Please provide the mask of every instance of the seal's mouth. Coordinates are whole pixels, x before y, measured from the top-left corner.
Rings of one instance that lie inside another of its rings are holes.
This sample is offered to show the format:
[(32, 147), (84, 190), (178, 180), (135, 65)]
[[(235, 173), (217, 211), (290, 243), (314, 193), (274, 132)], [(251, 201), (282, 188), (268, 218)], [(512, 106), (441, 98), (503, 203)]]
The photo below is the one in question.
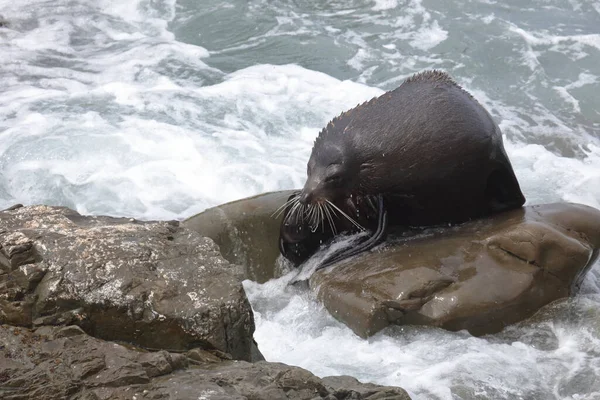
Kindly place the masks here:
[[(363, 199), (357, 196), (349, 195), (338, 201), (333, 201), (324, 196), (316, 196), (309, 192), (303, 191), (294, 193), (273, 215), (279, 216), (282, 212), (284, 214), (283, 223), (286, 228), (294, 230), (309, 230), (314, 233), (318, 230), (329, 229), (334, 236), (340, 233), (339, 222), (345, 220), (349, 222), (353, 228), (359, 231), (367, 230), (358, 221), (361, 215), (360, 208), (370, 204), (374, 211), (376, 209), (374, 203), (370, 198)], [(308, 197), (305, 193), (309, 193)]]
[(355, 234), (367, 231), (361, 224), (367, 227), (370, 233), (357, 244), (334, 252), (323, 260), (319, 269), (372, 248), (382, 241), (385, 237), (387, 229), (387, 213), (383, 201), (383, 195), (354, 195), (336, 202), (326, 199), (305, 205), (300, 202), (301, 192), (295, 192), (277, 212), (284, 213), (280, 231), (280, 252), (293, 263), (295, 258), (300, 263), (316, 251), (320, 246), (339, 234)]
[(333, 203), (342, 204), (354, 196), (346, 190), (339, 188), (335, 188), (325, 185), (310, 186), (307, 184), (298, 195), (298, 201), (302, 204), (306, 206), (331, 202)]

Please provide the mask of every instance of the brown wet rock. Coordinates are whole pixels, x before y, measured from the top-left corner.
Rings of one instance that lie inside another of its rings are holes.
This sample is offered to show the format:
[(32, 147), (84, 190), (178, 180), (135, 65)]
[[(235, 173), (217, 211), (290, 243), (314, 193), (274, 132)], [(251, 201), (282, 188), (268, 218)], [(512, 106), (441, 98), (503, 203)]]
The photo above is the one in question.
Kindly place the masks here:
[(523, 208), (451, 228), (428, 229), (418, 232), (405, 233), (403, 237), (392, 240), (376, 251), (364, 254), (317, 273), (311, 279), (311, 285), (330, 312), (360, 336), (367, 337), (392, 324), (410, 324), (438, 326), (450, 330), (466, 329), (476, 335), (500, 331), (505, 326), (529, 317), (544, 305), (575, 293), (585, 273), (596, 259), (600, 245), (600, 211), (585, 206), (572, 204), (549, 204)]
[[(600, 224), (599, 211), (582, 205), (562, 203), (527, 207), (459, 226), (406, 232), (403, 237), (389, 238), (387, 243), (376, 250), (345, 261), (314, 276), (312, 286), (331, 313), (363, 337), (369, 336), (392, 324), (419, 324), (439, 326), (453, 330), (466, 329), (475, 334), (497, 332), (507, 325), (528, 317), (545, 304), (575, 293), (581, 280), (597, 256)], [(184, 221), (186, 226), (213, 238), (230, 260), (251, 265), (245, 276), (261, 282), (278, 276), (278, 219), (272, 216), (293, 191), (269, 193), (219, 206)]]
[[(142, 222), (126, 218), (86, 217), (66, 208), (41, 206), (15, 208), (0, 212), (0, 323), (25, 326), (58, 325), (75, 325), (95, 337), (132, 343), (146, 348), (179, 351), (200, 348), (228, 353), (235, 359), (251, 360), (256, 350), (252, 337), (254, 329), (253, 315), (240, 281), (242, 270), (222, 258), (217, 247), (212, 240), (179, 226), (178, 222)], [(73, 328), (62, 333), (67, 336), (74, 334)], [(142, 379), (134, 374), (131, 379)]]
[(110, 399), (114, 400), (155, 399), (187, 400), (192, 399), (320, 399), (387, 399), (410, 400), (405, 391), (399, 388), (362, 384), (351, 377), (329, 377), (321, 379), (300, 368), (277, 363), (259, 362), (254, 364), (242, 361), (192, 360), (183, 355), (164, 351), (148, 352), (133, 346), (126, 346), (97, 339), (84, 334), (65, 337), (61, 335), (62, 328), (44, 326), (33, 332), (28, 329), (3, 325), (0, 329), (0, 386), (0, 398), (7, 400)]
[(192, 230), (212, 239), (219, 245), (223, 257), (232, 263), (245, 266), (245, 278), (262, 283), (275, 276), (275, 267), (276, 261), (280, 254), (278, 246), (281, 215), (276, 214), (277, 209), (283, 204), (294, 191), (290, 190), (263, 194), (242, 200), (232, 202), (208, 209), (182, 222), (182, 226)]

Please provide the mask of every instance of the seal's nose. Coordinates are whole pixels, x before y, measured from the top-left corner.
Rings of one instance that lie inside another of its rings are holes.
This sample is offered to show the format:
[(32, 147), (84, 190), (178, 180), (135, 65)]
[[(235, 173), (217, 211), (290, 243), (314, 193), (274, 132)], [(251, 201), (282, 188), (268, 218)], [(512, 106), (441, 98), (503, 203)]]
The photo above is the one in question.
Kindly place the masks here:
[(310, 203), (313, 197), (311, 192), (303, 190), (300, 195), (299, 197), (299, 201), (302, 205), (306, 205)]

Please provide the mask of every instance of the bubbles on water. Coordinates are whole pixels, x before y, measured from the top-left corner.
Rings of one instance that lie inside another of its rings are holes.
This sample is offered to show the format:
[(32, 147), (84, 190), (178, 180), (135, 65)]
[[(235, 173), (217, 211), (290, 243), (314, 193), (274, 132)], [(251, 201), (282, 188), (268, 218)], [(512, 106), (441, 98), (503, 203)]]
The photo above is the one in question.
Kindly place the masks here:
[(600, 208), (600, 148), (590, 144), (587, 148), (582, 147), (581, 150), (585, 155), (583, 159), (579, 159), (559, 156), (549, 151), (540, 145), (530, 144), (526, 145), (507, 142), (507, 149), (522, 189), (527, 199), (527, 204), (535, 204), (565, 201), (580, 203), (595, 207)]
[[(321, 126), (342, 110), (379, 94), (380, 90), (345, 81), (295, 66), (262, 65), (240, 70), (228, 76), (201, 61), (210, 55), (204, 48), (176, 41), (163, 22), (173, 17), (159, 12), (173, 2), (155, 3), (157, 8), (149, 9), (145, 3), (123, 5), (105, 1), (96, 8), (43, 8), (48, 14), (26, 14), (13, 8), (6, 13), (24, 28), (13, 32), (8, 49), (13, 58), (4, 61), (7, 75), (0, 77), (0, 88), (5, 88), (0, 109), (2, 142), (0, 146), (0, 205), (18, 202), (66, 205), (84, 213), (132, 216), (139, 218), (181, 219), (214, 205), (267, 191), (301, 186), (311, 143)], [(27, 19), (36, 19), (40, 25), (35, 28), (27, 28)], [(47, 41), (37, 40), (40, 35), (47, 35)], [(16, 59), (19, 68), (11, 68)]]
[[(438, 328), (409, 326), (391, 327), (366, 340), (357, 337), (346, 327), (337, 321), (317, 302), (312, 293), (288, 285), (289, 278), (297, 273), (293, 271), (287, 275), (261, 285), (245, 280), (244, 286), (255, 311), (257, 326), (255, 338), (268, 361), (279, 361), (309, 369), (319, 376), (350, 374), (362, 381), (403, 387), (416, 399), (470, 399), (474, 398), (497, 399), (533, 399), (572, 398), (593, 399), (598, 390), (598, 384), (593, 378), (600, 369), (600, 355), (597, 350), (600, 339), (600, 327), (597, 323), (600, 299), (598, 295), (581, 295), (573, 299), (556, 301), (529, 320), (509, 327), (500, 333), (477, 338), (464, 331), (450, 332)], [(592, 275), (599, 274), (597, 265)]]
[(398, 6), (398, 1), (396, 0), (374, 0), (375, 4), (372, 8), (373, 11), (377, 11), (386, 10), (394, 8)]

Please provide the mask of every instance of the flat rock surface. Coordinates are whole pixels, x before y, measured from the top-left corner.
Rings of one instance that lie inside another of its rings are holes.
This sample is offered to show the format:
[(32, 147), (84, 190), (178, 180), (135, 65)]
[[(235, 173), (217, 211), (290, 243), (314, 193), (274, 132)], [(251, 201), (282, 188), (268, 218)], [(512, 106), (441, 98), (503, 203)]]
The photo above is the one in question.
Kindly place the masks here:
[(573, 204), (548, 204), (527, 207), (451, 228), (434, 228), (405, 234), (391, 239), (378, 249), (347, 260), (313, 275), (310, 284), (330, 312), (362, 337), (373, 335), (390, 324), (414, 324), (438, 326), (452, 330), (466, 329), (476, 335), (497, 332), (507, 325), (528, 318), (541, 307), (556, 299), (568, 296), (576, 292), (583, 276), (596, 259), (600, 245), (600, 211), (586, 206)]
[(0, 212), (0, 323), (32, 327), (43, 325), (77, 325), (94, 337), (129, 342), (146, 348), (180, 351), (198, 347), (218, 350), (229, 354), (235, 359), (250, 360), (255, 346), (252, 337), (254, 330), (253, 314), (241, 284), (242, 269), (222, 258), (215, 243), (197, 233), (180, 227), (177, 222), (141, 222), (126, 218), (86, 217), (64, 207), (30, 206)]
[(199, 399), (212, 400), (247, 399), (265, 400), (282, 399), (325, 399), (334, 400), (367, 399), (410, 400), (403, 389), (361, 383), (350, 377), (329, 377), (321, 379), (303, 369), (282, 364), (265, 362), (223, 361), (211, 353), (198, 349), (191, 350), (184, 354), (178, 354), (165, 351), (149, 352), (133, 347), (101, 340), (88, 336), (77, 326), (57, 327), (41, 326), (34, 332), (26, 328), (2, 325), (0, 331), (0, 397), (6, 400), (42, 399), (47, 400), (105, 400), (158, 399), (181, 400)]

